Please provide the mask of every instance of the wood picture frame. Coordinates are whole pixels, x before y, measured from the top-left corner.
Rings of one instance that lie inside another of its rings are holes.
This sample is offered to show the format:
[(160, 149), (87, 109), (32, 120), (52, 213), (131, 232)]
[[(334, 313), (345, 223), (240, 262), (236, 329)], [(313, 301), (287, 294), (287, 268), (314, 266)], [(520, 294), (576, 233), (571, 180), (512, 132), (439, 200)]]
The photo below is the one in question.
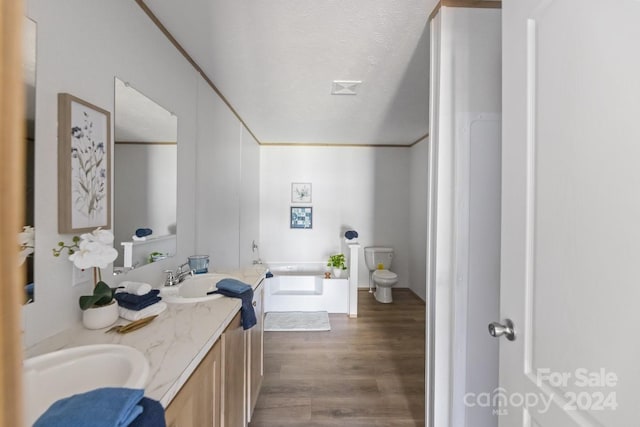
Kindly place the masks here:
[(65, 93), (58, 93), (58, 232), (62, 234), (88, 232), (98, 227), (111, 229), (111, 113), (72, 95)]
[(312, 199), (312, 183), (292, 183), (291, 188), (291, 203), (311, 203)]

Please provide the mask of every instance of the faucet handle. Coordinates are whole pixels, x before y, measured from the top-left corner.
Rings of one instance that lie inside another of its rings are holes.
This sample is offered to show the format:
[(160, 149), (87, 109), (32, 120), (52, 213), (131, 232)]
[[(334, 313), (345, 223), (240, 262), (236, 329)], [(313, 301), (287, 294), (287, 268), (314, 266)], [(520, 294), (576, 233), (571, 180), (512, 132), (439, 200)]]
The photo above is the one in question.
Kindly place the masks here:
[(176, 281), (174, 273), (172, 270), (165, 270), (164, 272), (166, 275), (165, 284), (163, 285), (168, 286), (172, 286), (176, 284)]

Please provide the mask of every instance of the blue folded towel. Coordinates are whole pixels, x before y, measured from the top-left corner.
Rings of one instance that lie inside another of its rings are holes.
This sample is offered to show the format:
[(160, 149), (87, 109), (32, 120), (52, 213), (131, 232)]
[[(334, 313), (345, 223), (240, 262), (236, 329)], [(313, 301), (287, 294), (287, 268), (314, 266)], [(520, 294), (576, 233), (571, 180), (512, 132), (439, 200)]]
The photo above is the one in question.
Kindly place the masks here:
[(165, 412), (161, 404), (157, 401), (144, 397), (139, 404), (143, 407), (143, 412), (131, 423), (129, 427), (166, 427)]
[(217, 289), (232, 292), (237, 294), (241, 294), (247, 291), (252, 289), (250, 285), (235, 279), (227, 278), (219, 281), (216, 285)]
[(114, 388), (101, 388), (59, 400), (51, 405), (35, 422), (34, 427), (120, 427), (129, 426), (132, 421), (142, 413), (143, 408), (138, 404), (143, 397), (144, 391), (140, 389)]
[(124, 292), (115, 293), (114, 297), (118, 302), (120, 306), (128, 309), (138, 311), (143, 309), (158, 302), (162, 299), (159, 295), (159, 289), (154, 289), (144, 295), (137, 295)]
[(148, 236), (152, 234), (152, 230), (148, 228), (139, 228), (135, 231), (135, 235), (138, 237), (144, 237)]
[(348, 230), (347, 232), (346, 230), (345, 237), (349, 240), (351, 240), (358, 237), (358, 233), (354, 230)]
[(253, 290), (251, 286), (235, 279), (223, 279), (216, 284), (217, 291), (210, 292), (207, 294), (219, 293), (226, 296), (241, 299), (242, 303), (241, 312), (242, 325), (244, 330), (251, 328), (257, 323), (257, 320), (252, 302), (253, 302)]

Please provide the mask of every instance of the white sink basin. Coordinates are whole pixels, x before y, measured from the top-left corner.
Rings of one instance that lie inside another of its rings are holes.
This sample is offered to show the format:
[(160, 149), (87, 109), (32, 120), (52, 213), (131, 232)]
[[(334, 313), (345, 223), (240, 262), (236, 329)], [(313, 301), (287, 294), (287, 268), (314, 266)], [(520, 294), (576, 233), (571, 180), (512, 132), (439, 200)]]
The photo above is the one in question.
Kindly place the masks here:
[(149, 374), (149, 364), (141, 352), (133, 348), (122, 345), (101, 344), (70, 348), (26, 359), (23, 364), (25, 396), (25, 417), (28, 425), (32, 425), (42, 413), (46, 411), (51, 404), (60, 399), (102, 387), (144, 388)]
[(185, 280), (181, 284), (169, 287), (164, 287), (160, 289), (160, 295), (166, 303), (193, 303), (205, 301), (209, 301), (220, 298), (224, 295), (219, 294), (207, 295), (207, 293), (217, 290), (216, 284), (221, 280), (234, 277), (224, 274), (209, 273), (207, 274), (200, 274)]

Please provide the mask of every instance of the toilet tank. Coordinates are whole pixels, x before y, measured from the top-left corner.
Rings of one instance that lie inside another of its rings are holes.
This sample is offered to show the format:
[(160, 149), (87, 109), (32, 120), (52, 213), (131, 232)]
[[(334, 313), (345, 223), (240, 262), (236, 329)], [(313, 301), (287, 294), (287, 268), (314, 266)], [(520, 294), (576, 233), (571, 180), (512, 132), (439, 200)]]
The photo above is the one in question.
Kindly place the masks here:
[(364, 256), (367, 267), (370, 271), (376, 270), (380, 264), (383, 266), (382, 269), (390, 269), (393, 257), (394, 252), (393, 248), (387, 247), (381, 247), (378, 246), (374, 247), (364, 247)]

